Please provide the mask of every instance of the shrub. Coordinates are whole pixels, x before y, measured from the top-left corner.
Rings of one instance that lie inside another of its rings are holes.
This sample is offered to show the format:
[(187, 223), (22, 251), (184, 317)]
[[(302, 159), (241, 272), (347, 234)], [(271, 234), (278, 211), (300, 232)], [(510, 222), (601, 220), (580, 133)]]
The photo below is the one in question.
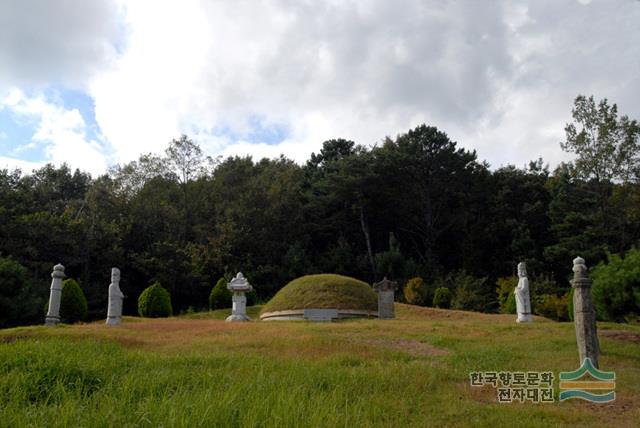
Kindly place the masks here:
[(496, 285), (496, 291), (501, 313), (510, 314), (516, 313), (515, 299), (514, 292), (518, 282), (518, 277), (512, 276), (508, 277), (498, 278)]
[(449, 289), (445, 287), (440, 287), (435, 290), (433, 301), (433, 306), (439, 308), (448, 309), (451, 304), (452, 295)]
[(404, 296), (407, 303), (415, 305), (420, 305), (425, 306), (428, 300), (428, 289), (426, 285), (421, 277), (415, 277), (408, 280), (404, 288)]
[(542, 295), (538, 300), (535, 313), (544, 317), (558, 321), (566, 321), (569, 319), (568, 314), (568, 303), (569, 293), (567, 293), (562, 296), (558, 296), (554, 294)]
[(172, 309), (171, 300), (169, 292), (165, 289), (157, 282), (156, 282), (144, 290), (138, 298), (138, 311), (140, 316), (153, 318), (162, 317), (167, 317), (172, 315)]
[(218, 281), (211, 291), (209, 298), (209, 307), (211, 310), (227, 308), (231, 307), (232, 303), (232, 295), (231, 291), (227, 287), (227, 280), (223, 277), (218, 280)]
[(63, 322), (70, 323), (81, 321), (86, 319), (88, 311), (88, 307), (86, 298), (78, 282), (70, 278), (64, 281), (61, 294), (60, 309), (60, 317)]
[(482, 312), (496, 311), (498, 304), (492, 289), (488, 288), (486, 283), (487, 278), (477, 278), (467, 274), (463, 271), (460, 271), (449, 280), (455, 285), (455, 294), (452, 300), (452, 307), (455, 309), (468, 310)]
[(501, 312), (505, 314), (516, 314), (517, 312), (517, 307), (515, 295), (513, 291), (508, 295), (503, 305), (501, 305)]
[(21, 316), (24, 311), (23, 307), (29, 299), (24, 295), (28, 293), (28, 286), (27, 271), (25, 267), (10, 258), (0, 258), (0, 328), (12, 326), (18, 324)]
[(574, 317), (573, 308), (574, 308), (573, 303), (573, 298), (574, 290), (572, 287), (567, 294), (567, 306), (568, 318), (570, 321), (574, 321)]
[(625, 321), (628, 316), (640, 314), (640, 249), (632, 247), (623, 258), (612, 254), (608, 254), (608, 264), (600, 263), (590, 272), (593, 283), (592, 293), (594, 305), (599, 319), (607, 321)]

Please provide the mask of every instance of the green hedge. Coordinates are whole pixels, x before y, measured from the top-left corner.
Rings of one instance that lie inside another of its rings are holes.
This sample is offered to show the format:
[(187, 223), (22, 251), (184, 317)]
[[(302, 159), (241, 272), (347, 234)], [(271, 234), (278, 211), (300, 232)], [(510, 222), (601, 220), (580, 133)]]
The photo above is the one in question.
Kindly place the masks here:
[(144, 290), (138, 298), (138, 311), (140, 316), (153, 318), (164, 317), (168, 317), (172, 315), (172, 306), (169, 292), (157, 282), (156, 282)]
[(73, 323), (87, 319), (88, 309), (87, 300), (79, 284), (76, 280), (69, 278), (64, 281), (61, 295), (60, 310), (60, 316), (62, 321), (66, 323)]
[(213, 287), (209, 296), (209, 306), (211, 310), (229, 308), (232, 306), (232, 295), (231, 291), (227, 287), (227, 280), (223, 277), (218, 280), (218, 281), (214, 287)]

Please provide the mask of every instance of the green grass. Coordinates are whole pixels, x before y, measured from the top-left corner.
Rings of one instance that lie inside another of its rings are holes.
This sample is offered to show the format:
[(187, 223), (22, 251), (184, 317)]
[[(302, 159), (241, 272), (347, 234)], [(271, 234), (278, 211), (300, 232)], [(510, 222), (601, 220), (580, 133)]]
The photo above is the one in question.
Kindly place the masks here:
[[(166, 319), (126, 318), (123, 327), (111, 328), (98, 323), (50, 328), (42, 326), (0, 330), (0, 427), (43, 426), (189, 426), (291, 427), (444, 426), (637, 426), (640, 419), (640, 344), (632, 338), (640, 333), (639, 326), (600, 324), (601, 368), (617, 372), (617, 401), (603, 406), (576, 401), (548, 404), (498, 404), (492, 388), (470, 388), (468, 377), (470, 371), (499, 370), (549, 370), (555, 372), (577, 369), (577, 354), (573, 324), (551, 322), (538, 317), (532, 325), (517, 325), (512, 315), (489, 315), (397, 305), (398, 320), (354, 320), (331, 323), (285, 322), (224, 323), (229, 311), (223, 310)], [(260, 308), (253, 307), (249, 312), (255, 316)], [(604, 332), (620, 334), (613, 339)]]
[(370, 286), (364, 282), (345, 276), (333, 274), (319, 274), (303, 276), (292, 281), (284, 287), (265, 305), (263, 312), (267, 312), (311, 308), (330, 308), (377, 311), (377, 296)]

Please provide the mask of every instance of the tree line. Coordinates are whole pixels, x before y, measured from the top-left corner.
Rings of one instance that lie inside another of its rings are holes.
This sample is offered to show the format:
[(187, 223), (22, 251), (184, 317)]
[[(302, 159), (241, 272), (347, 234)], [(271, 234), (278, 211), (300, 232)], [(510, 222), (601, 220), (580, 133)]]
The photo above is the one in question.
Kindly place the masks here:
[(607, 260), (609, 254), (624, 254), (640, 241), (640, 159), (638, 122), (618, 114), (616, 105), (580, 96), (574, 102), (573, 122), (567, 125), (562, 149), (575, 153), (575, 161), (558, 165), (552, 172), (541, 158), (521, 167), (510, 165), (493, 170), (473, 152), (460, 147), (438, 128), (422, 125), (368, 148), (345, 139), (330, 140), (302, 166), (285, 157), (255, 160), (248, 156), (211, 159), (186, 134), (172, 141), (163, 156), (148, 154), (95, 178), (79, 170), (48, 165), (24, 175), (20, 170), (0, 170), (0, 314), (0, 326), (40, 323), (54, 263), (64, 263), (67, 276), (77, 280), (87, 297), (90, 319), (105, 317), (110, 267), (121, 268), (125, 315), (136, 313), (136, 299), (144, 288), (157, 281), (171, 293), (174, 312), (207, 309), (209, 292), (218, 279), (241, 270), (256, 288), (258, 299), (266, 300), (289, 281), (304, 274), (329, 272), (352, 276), (371, 283), (385, 276), (404, 285), (410, 278), (421, 277), (427, 291), (448, 287), (461, 308), (497, 312), (505, 301), (499, 282), (514, 275), (517, 262), (526, 260), (533, 292), (545, 298), (567, 295), (573, 257), (581, 255), (591, 267)]

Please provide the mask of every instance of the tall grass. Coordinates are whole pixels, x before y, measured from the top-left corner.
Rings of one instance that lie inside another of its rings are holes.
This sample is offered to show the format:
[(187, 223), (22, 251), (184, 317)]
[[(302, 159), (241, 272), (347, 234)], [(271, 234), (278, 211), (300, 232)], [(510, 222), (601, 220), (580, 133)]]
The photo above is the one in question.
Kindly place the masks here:
[[(185, 336), (190, 331), (177, 329), (185, 323), (211, 323), (212, 330), (193, 330), (200, 337), (193, 342), (184, 341), (169, 349), (158, 336), (158, 348), (133, 342), (117, 343), (117, 336), (154, 336), (148, 329), (113, 329), (92, 325), (55, 329), (34, 328), (0, 335), (8, 343), (0, 344), (0, 426), (76, 426), (99, 427), (124, 426), (335, 427), (403, 426), (556, 426), (580, 424), (584, 426), (631, 425), (639, 420), (638, 405), (640, 401), (640, 344), (605, 340), (603, 364), (618, 371), (619, 403), (625, 406), (604, 412), (596, 406), (579, 403), (497, 405), (494, 391), (473, 390), (468, 387), (469, 370), (525, 370), (574, 368), (576, 356), (570, 324), (540, 323), (522, 329), (506, 317), (486, 318), (414, 319), (394, 321), (359, 321), (324, 325), (304, 323), (254, 323), (240, 329), (215, 320), (203, 321), (165, 320), (148, 324), (162, 332)], [(397, 346), (377, 346), (402, 338), (402, 345), (426, 343), (448, 351), (447, 355), (409, 354)], [(14, 340), (17, 334), (28, 337)]]

